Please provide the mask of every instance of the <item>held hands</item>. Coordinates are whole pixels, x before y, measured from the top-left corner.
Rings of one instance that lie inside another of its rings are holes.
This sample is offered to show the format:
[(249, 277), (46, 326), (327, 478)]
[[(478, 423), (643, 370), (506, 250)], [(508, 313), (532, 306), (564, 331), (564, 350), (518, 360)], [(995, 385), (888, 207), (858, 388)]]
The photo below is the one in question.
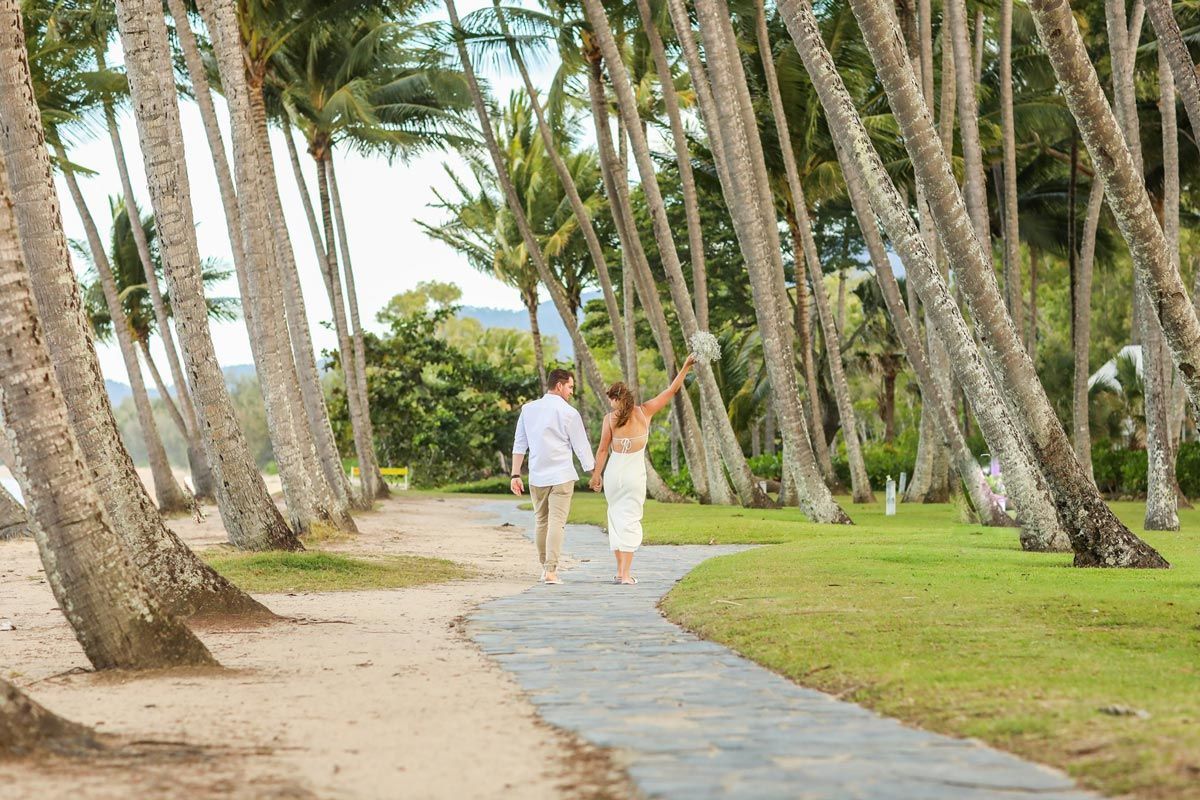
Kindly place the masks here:
[(589, 482), (589, 486), (593, 492), (601, 492), (603, 485), (603, 476), (598, 472), (594, 474)]
[(522, 478), (518, 476), (511, 477), (510, 485), (510, 489), (514, 495), (521, 496), (524, 492), (524, 486)]

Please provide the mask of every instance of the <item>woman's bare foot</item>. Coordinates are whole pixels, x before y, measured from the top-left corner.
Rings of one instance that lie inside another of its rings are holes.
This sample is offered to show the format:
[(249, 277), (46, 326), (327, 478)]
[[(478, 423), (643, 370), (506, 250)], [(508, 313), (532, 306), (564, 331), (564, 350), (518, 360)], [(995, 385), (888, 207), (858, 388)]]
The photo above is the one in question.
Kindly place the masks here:
[(637, 579), (630, 576), (627, 576), (619, 581), (623, 585), (634, 585), (638, 583)]

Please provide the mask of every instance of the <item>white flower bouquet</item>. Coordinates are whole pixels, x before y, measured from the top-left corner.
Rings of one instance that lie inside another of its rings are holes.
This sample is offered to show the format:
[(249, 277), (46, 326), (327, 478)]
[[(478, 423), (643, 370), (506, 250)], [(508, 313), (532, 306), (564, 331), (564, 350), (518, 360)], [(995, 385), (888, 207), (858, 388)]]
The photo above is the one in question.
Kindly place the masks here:
[(689, 340), (691, 352), (699, 363), (711, 363), (719, 359), (721, 355), (721, 348), (719, 340), (711, 333), (704, 331), (697, 331)]

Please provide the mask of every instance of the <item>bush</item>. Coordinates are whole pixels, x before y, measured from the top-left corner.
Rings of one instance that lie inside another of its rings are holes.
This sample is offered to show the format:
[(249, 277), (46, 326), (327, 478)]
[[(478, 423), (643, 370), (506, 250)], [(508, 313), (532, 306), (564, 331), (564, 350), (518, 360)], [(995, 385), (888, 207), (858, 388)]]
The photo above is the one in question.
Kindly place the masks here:
[(782, 456), (778, 454), (764, 454), (747, 459), (747, 463), (755, 477), (778, 481), (782, 480)]
[(1177, 457), (1176, 468), (1176, 476), (1181, 490), (1185, 496), (1194, 497), (1200, 495), (1200, 442), (1185, 442), (1180, 445)]
[[(862, 444), (863, 458), (871, 486), (875, 490), (883, 490), (889, 476), (898, 482), (901, 471), (911, 476), (914, 468), (916, 455), (916, 442), (911, 440), (907, 442), (883, 443), (870, 442)], [(844, 445), (839, 445), (838, 453), (833, 458), (833, 466), (838, 480), (845, 486), (851, 486), (849, 466)]]

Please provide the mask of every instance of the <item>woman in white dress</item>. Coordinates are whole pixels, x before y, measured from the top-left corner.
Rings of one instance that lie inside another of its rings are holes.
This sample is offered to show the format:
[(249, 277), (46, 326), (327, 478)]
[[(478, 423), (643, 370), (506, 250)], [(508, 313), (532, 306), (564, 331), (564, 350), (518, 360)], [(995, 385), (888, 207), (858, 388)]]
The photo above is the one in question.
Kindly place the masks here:
[(643, 541), (642, 521), (646, 490), (645, 449), (647, 445), (652, 417), (667, 406), (683, 385), (685, 377), (695, 362), (695, 357), (690, 355), (669, 387), (653, 399), (638, 406), (630, 389), (622, 382), (614, 383), (606, 393), (613, 411), (604, 418), (596, 465), (590, 485), (593, 491), (604, 491), (608, 507), (607, 515), (609, 542), (616, 559), (617, 568), (616, 583), (630, 585), (638, 583), (630, 574), (633, 555)]

